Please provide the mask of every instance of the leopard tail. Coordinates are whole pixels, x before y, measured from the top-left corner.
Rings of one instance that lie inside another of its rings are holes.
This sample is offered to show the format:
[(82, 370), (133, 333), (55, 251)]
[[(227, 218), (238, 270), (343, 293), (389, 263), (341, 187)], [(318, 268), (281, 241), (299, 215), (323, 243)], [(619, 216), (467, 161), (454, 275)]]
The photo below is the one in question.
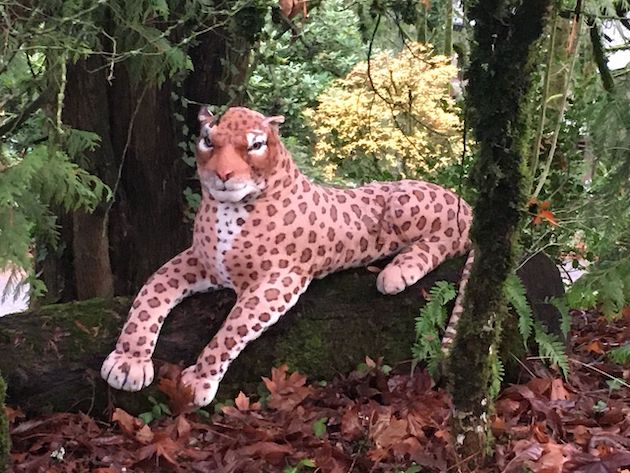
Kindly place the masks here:
[(463, 305), (466, 287), (469, 279), (471, 270), (474, 260), (474, 251), (472, 248), (469, 253), (463, 269), (458, 292), (452, 313), (445, 331), (441, 344), (441, 348), (444, 355), (447, 356), (456, 336), (458, 324), (465, 307)]

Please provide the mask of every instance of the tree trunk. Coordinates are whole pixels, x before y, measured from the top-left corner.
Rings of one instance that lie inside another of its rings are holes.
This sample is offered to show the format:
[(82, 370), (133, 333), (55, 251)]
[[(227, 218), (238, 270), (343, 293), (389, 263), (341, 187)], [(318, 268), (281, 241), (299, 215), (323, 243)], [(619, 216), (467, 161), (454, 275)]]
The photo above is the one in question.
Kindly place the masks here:
[[(375, 288), (376, 275), (364, 269), (345, 271), (314, 282), (292, 310), (258, 340), (250, 344), (230, 368), (220, 388), (219, 399), (249, 385), (249, 392), (255, 392), (254, 384), (263, 376), (269, 376), (271, 367), (284, 363), (316, 379), (330, 379), (336, 374), (350, 371), (368, 355), (374, 358), (382, 356), (388, 365), (410, 360), (414, 333), (414, 321), (423, 302), (420, 288), (429, 289), (436, 280), (457, 281), (462, 258), (446, 263), (414, 286), (394, 297), (381, 295)], [(44, 307), (35, 312), (0, 317), (0, 368), (8, 383), (8, 402), (32, 414), (50, 411), (83, 410), (99, 416), (105, 412), (110, 394), (115, 404), (135, 413), (148, 410), (147, 395), (156, 395), (155, 385), (138, 394), (109, 390), (99, 374), (100, 364), (113, 347), (129, 307), (129, 299), (117, 298), (109, 301), (99, 299)], [(191, 297), (175, 308), (162, 330), (154, 357), (157, 366), (163, 362), (191, 364), (225, 319), (235, 300), (233, 292), (226, 290)]]
[(116, 294), (131, 294), (165, 261), (189, 245), (190, 231), (184, 216), (185, 205), (182, 192), (186, 179), (192, 179), (194, 172), (181, 158), (181, 151), (176, 144), (183, 139), (181, 123), (177, 122), (174, 115), (183, 111), (170, 99), (174, 88), (168, 80), (160, 87), (148, 82), (135, 84), (126, 68), (120, 67), (116, 73), (116, 79), (109, 92), (112, 114), (110, 118), (112, 145), (120, 167), (120, 178), (110, 216), (109, 234), (111, 245), (110, 251)]
[[(93, 132), (100, 136), (100, 144), (94, 150), (85, 152), (83, 167), (91, 173), (96, 175), (111, 188), (115, 186), (117, 175), (117, 165), (110, 136), (110, 111), (107, 94), (107, 84), (102, 57), (92, 56), (84, 60), (80, 60), (69, 66), (67, 75), (68, 85), (65, 95), (63, 114), (63, 122), (73, 128)], [(113, 297), (113, 281), (109, 253), (109, 241), (107, 229), (108, 219), (108, 203), (103, 203), (92, 213), (78, 211), (72, 214), (72, 246), (68, 245), (68, 250), (72, 250), (76, 297), (81, 300), (97, 297)]]
[(6, 385), (0, 371), (0, 472), (4, 472), (9, 464), (11, 443), (9, 433), (9, 426), (7, 416), (5, 409), (5, 403)]
[[(252, 31), (248, 31), (249, 40), (226, 30), (214, 30), (199, 36), (197, 45), (189, 52), (195, 68), (181, 84), (167, 79), (161, 86), (149, 79), (138, 81), (131, 77), (126, 63), (117, 64), (112, 79), (108, 80), (109, 69), (104, 67), (102, 56), (94, 55), (68, 66), (68, 83), (64, 100), (63, 122), (73, 128), (95, 132), (101, 139), (100, 146), (85, 155), (80, 164), (103, 181), (115, 192), (113, 202), (103, 203), (91, 214), (80, 212), (59, 217), (62, 240), (58, 251), (49, 251), (42, 278), (49, 288), (48, 302), (97, 297), (110, 297), (114, 294), (132, 294), (160, 264), (190, 245), (190, 226), (185, 217), (186, 207), (182, 192), (186, 186), (196, 188), (195, 171), (182, 160), (182, 142), (187, 149), (198, 127), (197, 115), (199, 103), (218, 105), (240, 100), (238, 94), (221, 87), (222, 83), (237, 87), (245, 81)], [(192, 103), (187, 109), (184, 101), (173, 100), (173, 95), (183, 97)], [(191, 131), (187, 135), (183, 133), (184, 125)]]
[(453, 51), (453, 0), (447, 0), (445, 3), (445, 26), (444, 49), (444, 55), (451, 59)]
[(514, 241), (517, 235), (520, 211), (524, 206), (521, 169), (528, 136), (528, 114), (525, 106), (531, 80), (533, 46), (541, 35), (551, 0), (531, 0), (526, 2), (498, 1), (470, 1), (468, 20), (474, 20), (474, 38), (469, 71), (468, 99), (472, 125), (479, 147), (472, 178), (479, 192), (475, 207), (471, 233), (476, 255), (464, 303), (465, 310), (460, 322), (450, 360), (454, 413), (452, 417), (453, 435), (461, 458), (474, 463), (488, 453), (490, 438), (487, 422), (492, 400), (488, 392), (492, 359), (489, 354), (499, 335), (501, 318), (507, 313), (502, 287), (514, 263)]

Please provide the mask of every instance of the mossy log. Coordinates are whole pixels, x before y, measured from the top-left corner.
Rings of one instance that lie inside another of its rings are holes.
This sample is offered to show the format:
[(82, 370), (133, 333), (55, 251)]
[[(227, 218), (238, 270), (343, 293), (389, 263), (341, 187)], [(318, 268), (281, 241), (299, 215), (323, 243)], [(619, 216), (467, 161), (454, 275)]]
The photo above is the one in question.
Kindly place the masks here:
[[(429, 288), (437, 280), (457, 281), (462, 258), (446, 263), (413, 287), (396, 296), (382, 296), (375, 288), (376, 274), (363, 269), (345, 271), (314, 282), (292, 310), (257, 340), (249, 345), (228, 371), (218, 396), (219, 400), (252, 383), (258, 383), (261, 376), (269, 376), (271, 367), (284, 363), (316, 379), (329, 379), (339, 372), (347, 372), (368, 357), (383, 357), (388, 364), (396, 364), (410, 359), (414, 332), (414, 320), (423, 304), (421, 288)], [(0, 317), (0, 370), (8, 383), (7, 402), (33, 414), (54, 411), (81, 410), (99, 416), (105, 411), (109, 401), (132, 412), (147, 411), (147, 396), (156, 394), (155, 385), (139, 393), (126, 393), (109, 389), (99, 374), (100, 364), (113, 347), (127, 314), (130, 302), (129, 298), (115, 298), (111, 300), (96, 299), (80, 302), (47, 306), (32, 312)], [(182, 302), (167, 320), (159, 339), (154, 358), (157, 369), (163, 361), (189, 366), (217, 330), (236, 300), (232, 291), (223, 290), (194, 296)]]
[[(261, 376), (269, 376), (271, 367), (284, 363), (316, 379), (331, 379), (335, 374), (348, 372), (367, 357), (382, 357), (390, 366), (409, 360), (414, 336), (414, 320), (423, 304), (422, 289), (427, 290), (438, 280), (457, 281), (464, 260), (459, 258), (445, 263), (418, 283), (397, 296), (382, 296), (375, 288), (376, 275), (364, 269), (344, 271), (314, 282), (292, 310), (257, 340), (249, 345), (229, 369), (218, 395), (219, 400), (246, 388), (254, 391)], [(146, 397), (156, 394), (155, 384), (140, 393), (126, 393), (109, 389), (99, 376), (100, 364), (113, 347), (127, 314), (131, 300), (127, 298), (97, 299), (80, 302), (47, 306), (31, 312), (0, 317), (0, 371), (8, 383), (7, 402), (20, 407), (30, 415), (54, 411), (83, 411), (99, 416), (104, 414), (110, 402), (134, 413), (146, 411), (150, 405)], [(183, 301), (168, 318), (159, 339), (154, 357), (158, 368), (165, 361), (189, 366), (217, 330), (235, 301), (235, 295), (228, 290), (197, 295)], [(529, 260), (519, 272), (537, 318), (553, 329), (558, 318), (551, 311), (556, 309), (543, 301), (562, 292), (560, 274), (551, 260), (541, 255)]]

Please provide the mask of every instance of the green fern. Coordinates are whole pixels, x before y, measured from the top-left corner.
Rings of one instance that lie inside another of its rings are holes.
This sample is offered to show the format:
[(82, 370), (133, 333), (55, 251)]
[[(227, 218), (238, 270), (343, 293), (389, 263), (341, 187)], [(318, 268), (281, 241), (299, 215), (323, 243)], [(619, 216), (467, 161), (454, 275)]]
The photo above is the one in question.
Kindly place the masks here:
[[(455, 298), (456, 292), (453, 285), (443, 281), (439, 281), (430, 289), (430, 298), (426, 305), (421, 309), (420, 314), (415, 320), (416, 340), (412, 349), (414, 364), (421, 361), (426, 362), (428, 370), (434, 377), (438, 372), (442, 357), (440, 332), (445, 328), (447, 318), (446, 304)], [(516, 275), (510, 275), (506, 281), (504, 291), (508, 303), (513, 307), (519, 318), (518, 323), (519, 331), (527, 348), (527, 342), (533, 335), (541, 357), (550, 363), (558, 366), (564, 376), (568, 376), (569, 364), (564, 344), (557, 336), (547, 333), (542, 325), (534, 319), (532, 310), (527, 299), (525, 289), (521, 282)], [(494, 349), (490, 359), (491, 377), (491, 394), (499, 392), (504, 373), (504, 366)], [(559, 310), (563, 316), (563, 333), (568, 333), (568, 310)], [(561, 302), (554, 302), (556, 306), (561, 305)]]
[(514, 274), (510, 274), (505, 282), (504, 289), (504, 293), (508, 302), (515, 310), (519, 318), (518, 322), (519, 332), (522, 336), (525, 347), (527, 348), (527, 344), (532, 334), (534, 323), (532, 311), (527, 299), (525, 289), (519, 278)]
[(491, 374), (490, 383), (489, 394), (492, 399), (496, 398), (500, 392), (505, 373), (504, 366), (503, 362), (497, 354), (496, 350), (493, 350), (490, 358), (490, 362)]
[(569, 366), (568, 357), (566, 353), (564, 343), (555, 335), (547, 333), (543, 326), (540, 323), (536, 322), (534, 326), (535, 330), (535, 340), (538, 346), (539, 356), (553, 365), (557, 365), (565, 378), (567, 378), (569, 371)]
[(630, 303), (630, 256), (619, 261), (598, 263), (597, 267), (592, 269), (578, 280), (569, 290), (566, 295), (567, 303), (570, 307), (587, 309), (598, 305), (606, 318), (613, 318), (618, 316), (625, 305)]
[[(534, 320), (533, 314), (527, 298), (525, 289), (521, 281), (515, 274), (511, 274), (507, 279), (504, 288), (504, 292), (509, 304), (513, 307), (519, 318), (518, 326), (526, 348), (533, 331), (540, 356), (551, 364), (557, 365), (560, 369), (565, 377), (568, 375), (569, 366), (568, 359), (563, 342), (555, 335), (547, 333), (544, 327), (539, 322)], [(559, 301), (552, 301), (555, 306), (559, 308), (562, 318), (562, 330), (565, 335), (568, 333), (570, 322), (568, 315), (568, 309)]]
[(630, 342), (629, 342), (608, 352), (607, 356), (615, 363), (622, 365), (626, 364), (630, 359)]
[(566, 338), (568, 336), (571, 326), (571, 318), (569, 312), (569, 307), (564, 297), (557, 297), (550, 300), (550, 303), (559, 311), (561, 318), (561, 323), (560, 327), (564, 337)]
[(425, 361), (429, 372), (434, 376), (438, 373), (438, 369), (442, 358), (440, 333), (443, 330), (447, 320), (447, 315), (446, 304), (456, 297), (456, 292), (453, 284), (443, 281), (439, 281), (429, 290), (430, 297), (428, 301), (421, 310), (419, 315), (415, 320), (415, 325), (416, 341), (412, 349), (414, 364), (420, 361)]

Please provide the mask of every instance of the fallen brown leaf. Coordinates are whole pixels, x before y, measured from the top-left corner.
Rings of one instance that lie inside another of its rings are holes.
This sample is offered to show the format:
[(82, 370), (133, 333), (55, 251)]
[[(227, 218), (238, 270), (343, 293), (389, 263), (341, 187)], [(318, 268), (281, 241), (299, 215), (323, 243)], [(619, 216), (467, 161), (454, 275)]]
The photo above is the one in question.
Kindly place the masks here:
[(5, 414), (6, 417), (9, 423), (10, 424), (14, 424), (16, 420), (20, 419), (25, 418), (25, 414), (18, 408), (13, 408), (9, 406), (5, 406), (4, 408)]
[(249, 397), (247, 397), (241, 390), (238, 395), (235, 399), (235, 406), (241, 411), (248, 411), (250, 408), (250, 402)]
[(116, 408), (112, 415), (112, 422), (116, 422), (120, 427), (124, 433), (130, 436), (134, 436), (136, 431), (144, 424), (140, 419), (132, 416), (122, 409)]
[(263, 381), (270, 393), (270, 398), (267, 405), (272, 408), (281, 411), (291, 411), (305, 399), (312, 391), (311, 387), (305, 386), (307, 377), (297, 372), (288, 375), (288, 367), (286, 364), (276, 368), (272, 368), (272, 374), (271, 379), (263, 377)]
[(148, 425), (145, 425), (139, 429), (135, 434), (136, 441), (137, 440), (141, 443), (146, 445), (152, 442), (154, 438), (154, 435), (151, 429)]
[(196, 411), (199, 408), (193, 404), (193, 392), (191, 386), (186, 386), (180, 383), (179, 380), (174, 380), (170, 378), (160, 378), (158, 386), (158, 389), (166, 395), (168, 399), (168, 404), (173, 415), (177, 415)]
[(586, 351), (597, 354), (604, 354), (604, 350), (600, 341), (598, 340), (592, 340), (585, 348)]
[(565, 388), (563, 380), (559, 378), (552, 380), (551, 385), (550, 400), (552, 401), (563, 400), (567, 400), (571, 398), (570, 392)]

